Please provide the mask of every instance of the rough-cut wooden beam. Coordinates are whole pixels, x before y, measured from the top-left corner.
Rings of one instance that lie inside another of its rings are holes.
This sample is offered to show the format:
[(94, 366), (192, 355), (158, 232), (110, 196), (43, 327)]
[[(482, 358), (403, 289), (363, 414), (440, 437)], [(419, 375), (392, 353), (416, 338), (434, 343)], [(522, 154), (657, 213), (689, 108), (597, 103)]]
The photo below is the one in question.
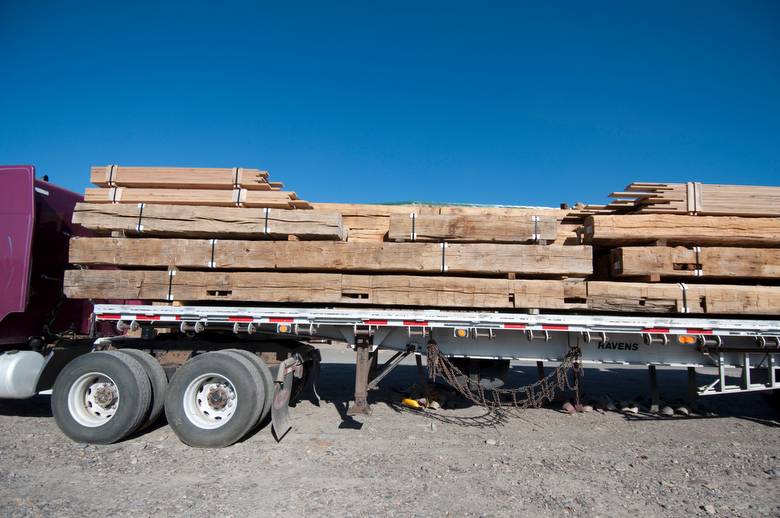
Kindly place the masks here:
[(603, 215), (591, 216), (586, 219), (584, 227), (585, 242), (603, 245), (620, 245), (638, 244), (663, 241), (668, 244), (691, 245), (760, 246), (780, 246), (780, 218), (750, 218), (719, 216), (697, 216), (658, 214), (637, 214), (633, 215)]
[(611, 250), (611, 274), (616, 277), (645, 276), (658, 275), (664, 277), (705, 277), (768, 279), (780, 279), (780, 249), (720, 247), (623, 247)]
[(584, 291), (584, 283), (575, 281), (487, 279), (482, 278), (387, 275), (353, 275), (330, 273), (224, 272), (195, 272), (178, 270), (174, 276), (164, 271), (71, 270), (65, 273), (64, 292), (68, 298), (166, 300), (223, 302), (340, 304), (359, 305), (465, 308), (521, 308), (580, 309), (586, 307), (581, 299), (572, 300), (569, 295)]
[(103, 264), (119, 266), (135, 266), (236, 269), (346, 271), (423, 273), (460, 273), (585, 276), (592, 273), (592, 252), (589, 246), (529, 245), (471, 243), (467, 244), (354, 242), (304, 241), (247, 241), (229, 240), (97, 238), (71, 238), (70, 243), (70, 261), (78, 265)]
[(293, 236), (307, 240), (342, 240), (346, 237), (339, 213), (310, 210), (286, 210), (220, 207), (206, 207), (155, 205), (107, 204), (78, 203), (74, 211), (73, 222), (96, 232), (106, 234), (116, 231), (151, 236), (178, 236), (212, 238), (228, 237), (253, 239), (282, 238)]
[(533, 216), (554, 217), (558, 223), (555, 244), (579, 244), (577, 231), (581, 226), (581, 222), (562, 221), (572, 213), (568, 210), (548, 208), (461, 206), (408, 204), (402, 205), (312, 203), (313, 208), (320, 210), (339, 212), (349, 233), (350, 241), (384, 241), (387, 237), (390, 227), (390, 219), (393, 214), (407, 215), (412, 212), (422, 215), (427, 215), (512, 216), (520, 217)]
[(68, 298), (164, 300), (224, 302), (342, 304), (391, 306), (466, 308), (486, 308), (588, 309), (593, 311), (733, 315), (777, 315), (780, 304), (780, 287), (769, 286), (652, 284), (619, 282), (491, 279), (462, 277), (390, 275), (359, 275), (328, 273), (228, 272), (196, 272), (179, 270), (172, 276), (166, 271), (73, 270), (65, 272), (64, 291)]
[(230, 190), (236, 187), (252, 190), (277, 190), (282, 186), (275, 181), (272, 185), (267, 181), (268, 173), (257, 169), (237, 168), (195, 168), (173, 167), (136, 167), (113, 165), (107, 166), (95, 166), (91, 167), (90, 182), (99, 187), (169, 188), (200, 189), (226, 189)]
[(220, 190), (206, 189), (160, 189), (115, 187), (117, 188), (86, 188), (84, 198), (86, 202), (95, 203), (140, 203), (174, 205), (213, 206), (233, 207), (237, 206), (248, 207), (264, 207), (280, 209), (309, 208), (308, 202), (295, 204), (296, 198), (295, 193), (284, 191), (249, 191), (245, 189)]
[(587, 283), (587, 308), (596, 311), (625, 312), (706, 314), (741, 315), (777, 315), (780, 304), (780, 287), (772, 286), (669, 284), (629, 282), (606, 282), (592, 281)]
[(391, 216), (388, 236), (390, 240), (415, 241), (491, 242), (503, 242), (516, 243), (536, 241), (552, 241), (556, 239), (557, 225), (555, 217), (526, 215), (520, 216), (494, 215), (489, 214), (471, 215), (442, 215), (408, 214), (395, 214)]

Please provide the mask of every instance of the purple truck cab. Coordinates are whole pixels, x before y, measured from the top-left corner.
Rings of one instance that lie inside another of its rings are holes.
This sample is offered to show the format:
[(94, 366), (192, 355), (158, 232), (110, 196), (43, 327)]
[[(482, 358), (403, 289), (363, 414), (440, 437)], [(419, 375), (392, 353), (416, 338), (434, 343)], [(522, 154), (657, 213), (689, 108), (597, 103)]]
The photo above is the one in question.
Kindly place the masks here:
[(0, 350), (38, 348), (58, 333), (69, 331), (83, 334), (87, 331), (91, 305), (83, 301), (65, 299), (62, 293), (64, 271), (68, 263), (68, 240), (71, 235), (85, 235), (85, 230), (70, 222), (75, 204), (83, 199), (80, 195), (35, 178), (35, 167), (23, 165), (19, 166), (0, 166), (0, 290)]

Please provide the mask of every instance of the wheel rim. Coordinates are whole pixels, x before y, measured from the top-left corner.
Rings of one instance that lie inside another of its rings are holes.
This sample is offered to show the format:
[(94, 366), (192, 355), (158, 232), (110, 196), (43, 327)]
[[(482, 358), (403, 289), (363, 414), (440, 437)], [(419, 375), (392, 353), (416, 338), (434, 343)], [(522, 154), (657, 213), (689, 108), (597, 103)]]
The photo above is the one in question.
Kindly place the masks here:
[(70, 414), (77, 423), (83, 426), (92, 428), (104, 425), (112, 419), (118, 409), (120, 394), (116, 383), (107, 375), (97, 372), (90, 372), (79, 377), (71, 386), (68, 393), (68, 406)]
[(225, 376), (214, 373), (207, 373), (199, 376), (191, 381), (184, 393), (183, 404), (185, 415), (191, 423), (200, 428), (207, 429), (215, 429), (224, 426), (234, 415), (238, 402), (238, 394), (234, 384)]

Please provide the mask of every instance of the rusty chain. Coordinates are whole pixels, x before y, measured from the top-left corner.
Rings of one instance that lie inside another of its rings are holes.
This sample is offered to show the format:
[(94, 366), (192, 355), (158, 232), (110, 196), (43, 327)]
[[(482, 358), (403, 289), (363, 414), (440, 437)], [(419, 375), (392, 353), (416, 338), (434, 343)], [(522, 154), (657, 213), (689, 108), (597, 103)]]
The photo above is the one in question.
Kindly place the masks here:
[[(497, 388), (486, 389), (478, 382), (472, 380), (461, 371), (445, 356), (441, 354), (435, 341), (429, 341), (427, 348), (427, 360), (430, 379), (434, 380), (439, 376), (468, 400), (475, 404), (493, 411), (501, 410), (506, 411), (510, 409), (517, 410), (539, 407), (553, 400), (557, 392), (567, 389), (574, 392), (577, 405), (579, 403), (579, 387), (581, 352), (579, 346), (571, 347), (558, 367), (546, 376), (531, 384), (521, 387), (509, 389)], [(569, 380), (569, 371), (573, 372), (573, 380)]]

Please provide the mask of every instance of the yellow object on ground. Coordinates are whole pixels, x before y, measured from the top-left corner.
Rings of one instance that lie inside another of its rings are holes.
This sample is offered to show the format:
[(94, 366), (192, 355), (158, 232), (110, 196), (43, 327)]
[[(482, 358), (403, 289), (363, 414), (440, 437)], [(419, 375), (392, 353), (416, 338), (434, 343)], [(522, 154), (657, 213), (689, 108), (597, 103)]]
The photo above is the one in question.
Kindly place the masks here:
[(418, 409), (420, 408), (420, 405), (416, 400), (408, 398), (406, 398), (402, 400), (402, 405), (409, 407), (409, 408)]

